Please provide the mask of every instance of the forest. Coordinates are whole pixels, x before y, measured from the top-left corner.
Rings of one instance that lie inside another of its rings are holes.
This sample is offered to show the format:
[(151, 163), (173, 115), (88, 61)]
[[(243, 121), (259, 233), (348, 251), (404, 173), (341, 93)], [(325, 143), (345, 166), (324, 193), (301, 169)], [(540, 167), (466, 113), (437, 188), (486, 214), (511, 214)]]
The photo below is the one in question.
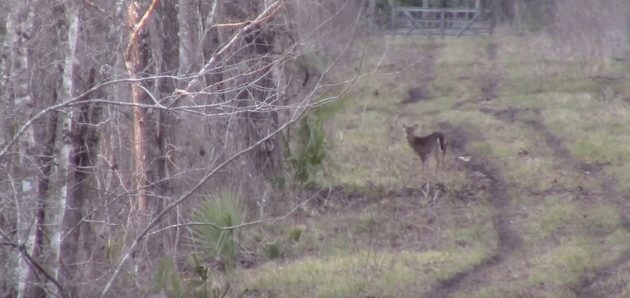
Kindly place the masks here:
[[(623, 0), (63, 0), (0, 0), (0, 297), (626, 297), (630, 296), (630, 77), (630, 2)], [(406, 10), (425, 6), (424, 12)]]

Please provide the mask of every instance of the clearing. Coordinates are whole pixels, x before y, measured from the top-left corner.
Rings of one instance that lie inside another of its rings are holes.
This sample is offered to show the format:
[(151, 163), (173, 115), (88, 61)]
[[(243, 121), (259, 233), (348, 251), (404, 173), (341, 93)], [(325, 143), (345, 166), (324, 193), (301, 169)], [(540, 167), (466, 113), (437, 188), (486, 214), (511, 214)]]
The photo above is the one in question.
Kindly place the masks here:
[[(358, 81), (344, 98), (336, 114), (326, 124), (330, 162), (325, 172), (316, 180), (322, 188), (308, 204), (285, 221), (267, 224), (243, 233), (253, 248), (273, 243), (279, 246), (280, 258), (260, 262), (248, 269), (240, 268), (226, 276), (235, 294), (244, 297), (549, 297), (621, 297), (630, 295), (630, 227), (628, 193), (630, 189), (630, 131), (624, 121), (630, 118), (630, 82), (626, 62), (569, 60), (543, 53), (536, 46), (549, 41), (537, 37), (519, 38), (498, 37), (473, 39), (428, 39), (398, 36), (369, 45), (365, 69), (378, 71)], [(420, 161), (407, 145), (401, 124), (419, 124), (423, 136), (439, 129), (447, 136), (448, 151), (445, 169), (435, 174), (432, 159), (425, 173), (420, 173)], [(298, 228), (300, 237), (288, 237)]]

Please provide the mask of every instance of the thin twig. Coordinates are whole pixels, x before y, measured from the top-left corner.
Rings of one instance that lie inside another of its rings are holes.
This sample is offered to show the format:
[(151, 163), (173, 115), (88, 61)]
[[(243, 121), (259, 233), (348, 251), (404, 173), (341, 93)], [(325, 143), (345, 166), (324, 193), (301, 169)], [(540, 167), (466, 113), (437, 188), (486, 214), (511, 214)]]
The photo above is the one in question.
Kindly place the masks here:
[(172, 225), (152, 232), (151, 233), (147, 233), (147, 237), (163, 232), (170, 229), (183, 227), (194, 226), (210, 226), (218, 230), (232, 230), (263, 223), (267, 222), (278, 221), (285, 219), (318, 195), (320, 190), (313, 195), (309, 198), (301, 202), (284, 215), (277, 217), (268, 218), (244, 223), (236, 225), (230, 226), (220, 226), (213, 223), (197, 222), (191, 222), (179, 224)]
[(0, 234), (7, 242), (0, 243), (0, 245), (6, 246), (10, 246), (17, 249), (19, 253), (25, 260), (28, 263), (32, 270), (41, 274), (49, 281), (54, 284), (59, 292), (59, 295), (64, 298), (69, 297), (66, 292), (62, 285), (49, 273), (29, 254), (28, 250), (24, 244), (19, 244), (12, 241), (11, 240), (7, 233), (0, 229)]

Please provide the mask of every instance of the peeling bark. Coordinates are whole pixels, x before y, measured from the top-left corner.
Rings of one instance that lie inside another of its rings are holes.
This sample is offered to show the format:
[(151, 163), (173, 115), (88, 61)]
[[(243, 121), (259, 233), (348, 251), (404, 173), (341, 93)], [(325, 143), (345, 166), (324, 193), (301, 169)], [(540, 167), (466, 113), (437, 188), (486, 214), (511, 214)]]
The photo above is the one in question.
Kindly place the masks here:
[(150, 172), (150, 162), (153, 157), (149, 142), (151, 137), (150, 132), (155, 119), (152, 111), (140, 106), (152, 104), (149, 94), (145, 93), (146, 87), (146, 81), (141, 80), (148, 66), (150, 57), (149, 34), (147, 25), (147, 21), (151, 16), (158, 2), (157, 0), (153, 0), (150, 6), (142, 17), (140, 17), (140, 9), (142, 1), (132, 1), (127, 8), (127, 18), (128, 24), (133, 30), (129, 37), (129, 41), (125, 54), (125, 63), (131, 79), (138, 80), (132, 84), (132, 102), (137, 105), (133, 107), (134, 122), (133, 132), (134, 138), (133, 144), (134, 176), (134, 183), (137, 193), (137, 208), (140, 214), (148, 215), (149, 211), (149, 196), (151, 184), (154, 180), (153, 173)]

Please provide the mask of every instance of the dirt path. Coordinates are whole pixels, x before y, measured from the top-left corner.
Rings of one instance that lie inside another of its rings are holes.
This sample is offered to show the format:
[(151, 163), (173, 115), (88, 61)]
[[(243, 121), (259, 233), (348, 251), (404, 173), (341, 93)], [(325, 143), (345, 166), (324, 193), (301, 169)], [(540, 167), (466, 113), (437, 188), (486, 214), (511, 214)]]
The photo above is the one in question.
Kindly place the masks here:
[[(507, 187), (498, 169), (494, 167), (490, 161), (482, 158), (475, 157), (469, 162), (462, 162), (469, 178), (478, 187), (478, 191), (485, 191), (490, 203), (495, 210), (495, 214), (493, 218), (493, 225), (497, 235), (497, 246), (488, 258), (468, 270), (460, 272), (448, 279), (440, 281), (426, 296), (431, 297), (447, 297), (456, 292), (474, 288), (486, 279), (487, 272), (500, 263), (520, 245), (521, 241), (516, 232), (511, 228), (509, 212), (508, 213), (510, 199), (507, 191)], [(461, 128), (454, 128), (447, 125), (442, 125), (444, 130), (454, 139), (460, 141), (451, 146), (454, 155), (466, 155), (466, 135)]]
[[(511, 227), (509, 211), (510, 198), (507, 190), (508, 186), (503, 179), (499, 169), (492, 165), (492, 161), (478, 157), (473, 157), (472, 161), (464, 163), (464, 167), (470, 180), (481, 187), (480, 191), (486, 191), (490, 203), (495, 210), (493, 225), (497, 235), (497, 246), (488, 258), (468, 270), (460, 272), (448, 279), (440, 282), (428, 293), (427, 297), (447, 297), (457, 292), (470, 291), (477, 288), (487, 280), (488, 273), (500, 264), (520, 246), (521, 240), (517, 233)], [(466, 104), (473, 104), (478, 102), (491, 100), (496, 98), (502, 79), (502, 71), (498, 61), (499, 44), (489, 43), (480, 54), (486, 61), (486, 67), (476, 75), (478, 81), (476, 85), (480, 86), (481, 98), (458, 103), (453, 108), (458, 108)], [(459, 140), (464, 139), (466, 135), (461, 128), (444, 127), (445, 131), (454, 138)], [(465, 144), (455, 144), (453, 150), (455, 155), (466, 155), (467, 149)]]
[[(547, 147), (551, 149), (553, 157), (580, 174), (592, 176), (602, 182), (600, 188), (596, 190), (590, 190), (580, 189), (572, 191), (577, 198), (588, 198), (593, 196), (595, 192), (602, 194), (609, 198), (621, 197), (621, 194), (615, 193), (614, 189), (616, 182), (609, 177), (602, 175), (602, 171), (605, 165), (588, 163), (583, 162), (573, 156), (562, 140), (550, 131), (550, 130), (544, 123), (539, 110), (529, 109), (507, 109), (499, 110), (481, 109), (482, 112), (493, 115), (496, 118), (507, 123), (511, 123), (520, 122), (526, 125), (537, 133), (543, 136)], [(577, 297), (605, 297), (618, 296), (625, 288), (626, 284), (621, 285), (617, 284), (607, 284), (605, 281), (613, 277), (619, 272), (623, 270), (630, 270), (630, 249), (628, 249), (616, 260), (610, 264), (592, 270), (588, 270), (580, 279), (579, 283), (571, 288)], [(524, 113), (534, 113), (537, 119), (519, 119), (518, 115)], [(625, 210), (624, 206), (618, 202), (616, 202), (620, 210)]]
[(502, 81), (503, 74), (500, 66), (498, 62), (498, 54), (499, 46), (493, 42), (488, 44), (485, 48), (485, 55), (488, 62), (488, 69), (483, 73), (481, 77), (482, 81), (480, 83), (482, 95), (482, 100), (491, 100), (496, 98), (499, 87)]
[(613, 282), (608, 283), (608, 279), (615, 279), (616, 276), (622, 276), (621, 272), (630, 271), (630, 250), (627, 250), (623, 255), (612, 264), (603, 267), (590, 273), (583, 275), (579, 283), (573, 290), (576, 296), (585, 298), (596, 297), (620, 297), (627, 286), (627, 281), (619, 280), (613, 280)]
[[(587, 166), (572, 156), (572, 155), (561, 139), (552, 133), (548, 127), (543, 124), (543, 120), (539, 110), (527, 108), (525, 109), (513, 109), (515, 108), (497, 110), (493, 110), (485, 108), (481, 108), (480, 111), (493, 116), (497, 119), (510, 124), (518, 122), (522, 123), (534, 130), (538, 134), (542, 135), (545, 140), (546, 146), (552, 150), (552, 154), (554, 158), (560, 160), (565, 164), (577, 171), (588, 170)], [(517, 117), (522, 114), (535, 114), (537, 119), (522, 119)]]
[(400, 102), (402, 104), (407, 104), (430, 100), (433, 96), (430, 91), (431, 84), (434, 82), (437, 77), (437, 68), (436, 59), (439, 49), (444, 45), (435, 43), (432, 43), (422, 48), (423, 54), (423, 58), (419, 66), (422, 70), (422, 76), (418, 78), (416, 82), (414, 83), (415, 87), (409, 89), (407, 93), (407, 97)]
[(480, 61), (485, 61), (485, 65), (473, 77), (476, 86), (479, 86), (481, 94), (480, 98), (476, 98), (460, 101), (454, 104), (452, 108), (457, 109), (469, 104), (473, 104), (485, 101), (489, 101), (496, 98), (504, 76), (502, 68), (498, 60), (499, 46), (497, 43), (491, 42), (485, 46), (484, 51), (479, 51), (478, 55)]

